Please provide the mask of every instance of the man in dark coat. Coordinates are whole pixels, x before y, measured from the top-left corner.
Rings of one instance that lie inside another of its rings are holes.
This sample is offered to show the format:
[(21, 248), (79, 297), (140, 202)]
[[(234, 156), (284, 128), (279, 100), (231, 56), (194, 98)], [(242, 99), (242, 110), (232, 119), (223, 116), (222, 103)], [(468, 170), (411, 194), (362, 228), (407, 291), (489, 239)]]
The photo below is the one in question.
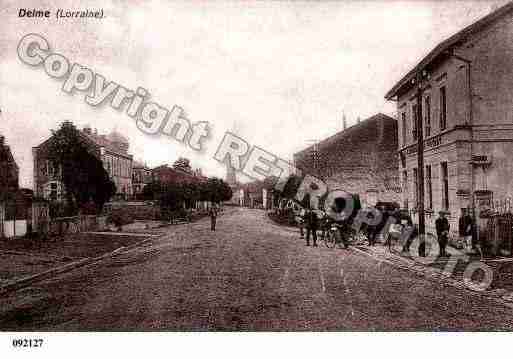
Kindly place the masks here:
[(306, 242), (308, 247), (310, 244), (310, 234), (312, 234), (313, 242), (313, 247), (317, 246), (317, 239), (318, 219), (317, 215), (313, 210), (309, 209), (308, 208), (306, 215), (305, 215), (306, 237)]
[(300, 230), (300, 237), (303, 238), (304, 238), (305, 217), (306, 212), (304, 208), (301, 208), (297, 217), (295, 218)]
[(448, 237), (449, 233), (450, 225), (446, 217), (445, 218), (446, 212), (441, 210), (439, 213), (439, 218), (435, 222), (437, 237), (440, 249), (440, 256), (447, 256), (446, 249), (448, 242)]
[(459, 235), (461, 239), (463, 246), (463, 250), (467, 253), (471, 251), (472, 247), (472, 243), (473, 227), (474, 227), (473, 220), (466, 208), (462, 208), (462, 214), (459, 220)]
[(418, 235), (418, 226), (414, 225), (413, 220), (411, 216), (407, 210), (401, 210), (396, 213), (397, 223), (401, 224), (401, 240), (404, 241), (402, 252), (409, 253), (411, 245), (414, 240)]
[(216, 225), (217, 216), (217, 212), (216, 208), (212, 207), (211, 207), (209, 211), (209, 215), (211, 219), (211, 231), (215, 231)]
[(379, 206), (381, 207), (376, 207), (374, 214), (376, 220), (379, 220), (379, 222), (373, 225), (369, 225), (367, 229), (369, 246), (374, 246), (376, 242), (376, 239), (380, 234), (387, 238), (386, 233), (383, 233), (388, 220), (390, 216), (390, 214), (384, 206)]

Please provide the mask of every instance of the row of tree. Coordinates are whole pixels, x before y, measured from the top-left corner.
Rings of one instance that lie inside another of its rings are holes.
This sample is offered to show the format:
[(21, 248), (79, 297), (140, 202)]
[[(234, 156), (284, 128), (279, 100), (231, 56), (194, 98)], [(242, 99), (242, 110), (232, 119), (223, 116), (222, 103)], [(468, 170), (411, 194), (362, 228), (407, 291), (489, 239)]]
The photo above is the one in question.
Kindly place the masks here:
[(143, 190), (143, 198), (146, 200), (157, 200), (164, 207), (174, 210), (184, 208), (194, 208), (196, 201), (208, 201), (217, 204), (221, 202), (230, 200), (232, 196), (232, 191), (229, 185), (221, 179), (215, 178), (209, 178), (205, 181), (197, 182), (168, 183), (164, 184), (159, 182), (154, 182), (145, 186)]

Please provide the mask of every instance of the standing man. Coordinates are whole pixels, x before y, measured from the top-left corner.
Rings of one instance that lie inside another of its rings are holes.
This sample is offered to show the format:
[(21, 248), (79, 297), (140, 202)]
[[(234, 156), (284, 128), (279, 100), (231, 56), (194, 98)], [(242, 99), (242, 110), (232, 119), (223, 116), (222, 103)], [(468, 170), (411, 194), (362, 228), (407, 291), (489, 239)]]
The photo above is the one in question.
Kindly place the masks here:
[(411, 216), (407, 210), (403, 210), (400, 215), (401, 233), (401, 239), (404, 243), (402, 250), (403, 253), (410, 253), (410, 248), (413, 240), (419, 236), (418, 226), (414, 224)]
[(441, 210), (439, 213), (439, 218), (435, 222), (437, 237), (440, 249), (440, 256), (444, 257), (447, 256), (446, 251), (446, 247), (448, 243), (448, 238), (450, 226), (448, 221), (446, 217), (445, 218), (446, 212)]
[(306, 212), (304, 208), (301, 208), (297, 217), (296, 216), (296, 220), (300, 229), (300, 237), (303, 238), (304, 238), (305, 217)]
[(468, 253), (471, 251), (472, 247), (473, 222), (472, 218), (466, 208), (461, 208), (461, 216), (459, 220), (459, 235), (463, 245), (464, 252)]
[(310, 234), (312, 234), (313, 242), (313, 246), (316, 247), (317, 245), (317, 239), (318, 219), (316, 214), (313, 210), (309, 209), (308, 208), (306, 215), (305, 221), (306, 227), (306, 238), (307, 246), (311, 245), (310, 244)]
[(217, 215), (217, 211), (215, 207), (213, 206), (212, 206), (209, 211), (209, 215), (211, 219), (211, 231), (215, 231), (216, 225)]

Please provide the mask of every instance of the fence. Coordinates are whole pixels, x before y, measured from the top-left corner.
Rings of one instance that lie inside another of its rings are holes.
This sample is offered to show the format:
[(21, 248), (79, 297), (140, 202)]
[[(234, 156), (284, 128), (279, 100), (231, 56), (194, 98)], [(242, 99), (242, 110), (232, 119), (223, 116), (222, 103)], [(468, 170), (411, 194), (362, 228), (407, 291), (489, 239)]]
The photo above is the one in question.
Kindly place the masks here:
[(63, 217), (50, 219), (47, 223), (42, 222), (41, 231), (52, 237), (55, 236), (62, 236), (68, 234), (90, 231), (100, 231), (105, 229), (106, 225), (106, 217), (102, 216), (87, 215), (83, 216)]
[(50, 218), (48, 202), (32, 202), (31, 204), (20, 207), (12, 203), (1, 202), (0, 205), (0, 238), (7, 238), (20, 237), (32, 233), (39, 233), (48, 236), (58, 236), (75, 233), (89, 231), (100, 231), (106, 229), (106, 216), (85, 215), (69, 217)]
[(509, 198), (490, 200), (486, 206), (480, 209), (479, 223), (481, 229), (480, 234), (481, 242), (488, 254), (495, 256), (513, 256), (513, 200)]
[(30, 229), (30, 220), (31, 212), (29, 208), (29, 204), (26, 199), (20, 196), (14, 196), (1, 202), (0, 203), (0, 238), (9, 238), (19, 236), (24, 236)]
[(485, 234), (489, 252), (493, 255), (513, 256), (513, 213), (502, 213), (500, 214), (494, 214), (488, 217)]

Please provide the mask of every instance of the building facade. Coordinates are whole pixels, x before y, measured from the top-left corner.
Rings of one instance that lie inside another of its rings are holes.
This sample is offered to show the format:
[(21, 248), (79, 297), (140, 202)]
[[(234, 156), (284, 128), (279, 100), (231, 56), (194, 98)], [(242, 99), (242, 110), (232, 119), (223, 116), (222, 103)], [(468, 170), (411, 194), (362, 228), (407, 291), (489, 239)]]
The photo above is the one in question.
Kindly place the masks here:
[(14, 193), (18, 190), (19, 184), (19, 168), (16, 163), (13, 156), (9, 146), (6, 144), (4, 136), (0, 135), (0, 198), (10, 193)]
[(146, 185), (152, 182), (152, 170), (144, 164), (140, 162), (134, 161), (133, 163), (132, 176), (132, 180), (133, 196), (136, 198), (141, 195)]
[(350, 127), (295, 154), (294, 155), (294, 165), (305, 174), (310, 174), (324, 181), (330, 190), (338, 189), (359, 195), (363, 205), (374, 205), (378, 201), (399, 203), (401, 196), (401, 189), (397, 172), (398, 167), (397, 148), (397, 121), (393, 118), (383, 114), (377, 114)]
[[(115, 199), (126, 199), (132, 196), (132, 168), (133, 156), (128, 153), (128, 141), (118, 133), (114, 131), (108, 135), (99, 135), (95, 129), (94, 133), (91, 128), (86, 127), (82, 130), (79, 130), (79, 134), (91, 153), (100, 159), (111, 180), (115, 183), (117, 191)], [(38, 146), (33, 148), (33, 155), (34, 167), (33, 171), (34, 179), (34, 191), (36, 195), (54, 201), (62, 201), (64, 198), (64, 186), (60, 179), (61, 172), (60, 168), (54, 168), (50, 160), (49, 145), (53, 138), (53, 136), (48, 139)], [(72, 126), (71, 121), (65, 124)]]
[(153, 168), (152, 171), (153, 182), (159, 182), (165, 184), (196, 183), (203, 182), (208, 179), (202, 175), (200, 171), (193, 171), (190, 173), (171, 167), (166, 164)]
[[(419, 181), (424, 181), (426, 217), (426, 227), (432, 231), (438, 210), (448, 210), (452, 230), (457, 232), (457, 221), (461, 208), (470, 207), (486, 211), (494, 202), (513, 196), (513, 89), (511, 85), (513, 76), (513, 3), (509, 3), (451, 37), (437, 46), (411, 71), (402, 78), (386, 95), (386, 99), (397, 101), (399, 150), (400, 156), (400, 174), (403, 191), (402, 205), (416, 212), (418, 201)], [(418, 126), (422, 126), (424, 149), (424, 178), (419, 178), (417, 159)], [(422, 115), (418, 120), (419, 105)]]

